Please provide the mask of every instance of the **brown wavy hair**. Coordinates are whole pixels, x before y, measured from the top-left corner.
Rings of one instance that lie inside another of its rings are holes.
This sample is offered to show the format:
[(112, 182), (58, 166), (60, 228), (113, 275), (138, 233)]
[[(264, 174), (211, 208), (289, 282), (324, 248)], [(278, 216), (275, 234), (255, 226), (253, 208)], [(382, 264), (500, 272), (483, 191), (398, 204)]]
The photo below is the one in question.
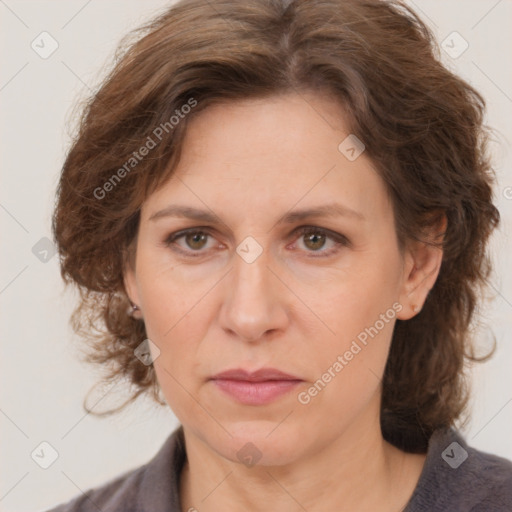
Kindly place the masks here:
[(140, 207), (146, 198), (170, 177), (180, 158), (183, 137), (190, 118), (214, 103), (291, 93), (330, 94), (345, 107), (350, 131), (364, 142), (367, 152), (386, 184), (393, 203), (398, 241), (422, 239), (422, 233), (443, 215), (447, 218), (441, 269), (420, 313), (408, 321), (397, 320), (382, 384), (381, 426), (385, 439), (407, 451), (424, 452), (434, 429), (453, 425), (467, 408), (469, 389), (464, 363), (479, 360), (473, 348), (472, 326), (491, 268), (486, 242), (500, 217), (492, 201), (493, 173), (486, 148), (490, 130), (483, 124), (485, 101), (473, 87), (442, 65), (433, 35), (419, 17), (401, 1), (367, 0), (215, 0), (185, 0), (174, 5), (122, 41), (110, 72), (81, 110), (78, 132), (67, 155), (60, 178), (52, 224), (64, 281), (78, 286), (81, 299), (71, 318), (74, 330), (85, 339), (85, 359), (104, 368), (103, 382), (129, 382), (134, 392), (126, 403), (101, 415), (117, 412), (145, 392), (164, 405), (153, 366), (145, 366), (134, 355), (134, 350), (146, 337), (144, 322), (128, 316), (129, 301), (123, 283), (123, 270), (138, 231)]

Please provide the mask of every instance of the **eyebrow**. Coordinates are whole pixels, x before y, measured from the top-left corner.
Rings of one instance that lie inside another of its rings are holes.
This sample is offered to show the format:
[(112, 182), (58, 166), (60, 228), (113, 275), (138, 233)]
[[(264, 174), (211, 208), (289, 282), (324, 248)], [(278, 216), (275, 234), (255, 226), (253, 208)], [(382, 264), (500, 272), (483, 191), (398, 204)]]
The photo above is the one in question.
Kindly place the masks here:
[[(337, 203), (331, 203), (306, 209), (291, 211), (282, 216), (277, 223), (285, 224), (289, 224), (313, 217), (333, 217), (344, 216), (352, 218), (356, 220), (366, 220), (363, 214), (359, 212)], [(186, 218), (208, 223), (214, 223), (220, 220), (214, 213), (206, 210), (197, 209), (189, 206), (171, 205), (150, 215), (149, 221), (154, 221), (166, 217)]]

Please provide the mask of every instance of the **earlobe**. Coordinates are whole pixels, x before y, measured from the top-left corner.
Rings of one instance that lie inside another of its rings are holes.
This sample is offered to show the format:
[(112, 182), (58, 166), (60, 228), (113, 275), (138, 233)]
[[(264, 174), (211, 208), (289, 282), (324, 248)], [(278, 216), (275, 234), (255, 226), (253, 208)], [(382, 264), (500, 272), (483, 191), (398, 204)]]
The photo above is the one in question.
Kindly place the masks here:
[(136, 318), (142, 318), (142, 314), (140, 304), (137, 288), (135, 272), (133, 266), (133, 260), (128, 256), (125, 260), (123, 274), (123, 282), (126, 294), (132, 305), (128, 309), (127, 314)]
[(434, 285), (440, 270), (442, 258), (442, 250), (438, 248), (433, 248), (427, 245), (423, 250), (429, 253), (426, 259), (423, 257), (423, 264), (418, 268), (415, 264), (406, 279), (403, 286), (403, 290), (400, 296), (400, 302), (404, 307), (397, 317), (402, 320), (407, 320), (419, 313), (426, 299), (428, 294)]
[(420, 312), (430, 291), (433, 287), (438, 277), (442, 262), (443, 256), (443, 251), (440, 245), (440, 239), (442, 240), (446, 227), (446, 218), (443, 214), (442, 220), (434, 231), (430, 235), (429, 240), (435, 241), (435, 245), (427, 241), (423, 242), (416, 241), (411, 243), (406, 251), (407, 253), (404, 266), (404, 277), (399, 301), (403, 305), (403, 309), (397, 314), (397, 318), (401, 320), (407, 320), (413, 317)]

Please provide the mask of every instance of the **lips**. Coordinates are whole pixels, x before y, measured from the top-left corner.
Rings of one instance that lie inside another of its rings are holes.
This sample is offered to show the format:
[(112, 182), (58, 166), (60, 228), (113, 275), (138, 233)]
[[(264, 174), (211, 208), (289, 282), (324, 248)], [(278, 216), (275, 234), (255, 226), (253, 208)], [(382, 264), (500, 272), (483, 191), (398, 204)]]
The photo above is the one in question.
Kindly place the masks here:
[(253, 372), (249, 372), (243, 369), (233, 369), (222, 372), (212, 377), (212, 379), (225, 379), (242, 381), (255, 382), (270, 381), (283, 380), (292, 381), (303, 380), (298, 377), (290, 374), (285, 373), (275, 368), (263, 368)]
[(273, 368), (265, 368), (252, 372), (241, 369), (234, 369), (225, 371), (216, 375), (211, 379), (218, 389), (239, 403), (246, 405), (264, 405), (273, 401), (289, 392), (302, 382), (300, 378)]

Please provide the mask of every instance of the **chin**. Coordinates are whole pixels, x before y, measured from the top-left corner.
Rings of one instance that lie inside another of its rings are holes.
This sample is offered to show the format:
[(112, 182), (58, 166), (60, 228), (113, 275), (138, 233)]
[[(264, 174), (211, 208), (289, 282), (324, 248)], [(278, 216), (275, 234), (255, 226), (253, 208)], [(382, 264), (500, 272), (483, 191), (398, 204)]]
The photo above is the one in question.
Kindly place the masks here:
[(301, 440), (304, 436), (299, 434), (299, 429), (290, 424), (260, 420), (249, 421), (225, 425), (233, 437), (223, 436), (222, 445), (218, 451), (226, 458), (234, 462), (243, 464), (250, 468), (254, 465), (265, 466), (274, 466), (285, 465), (294, 461), (298, 457), (297, 448), (302, 445)]

